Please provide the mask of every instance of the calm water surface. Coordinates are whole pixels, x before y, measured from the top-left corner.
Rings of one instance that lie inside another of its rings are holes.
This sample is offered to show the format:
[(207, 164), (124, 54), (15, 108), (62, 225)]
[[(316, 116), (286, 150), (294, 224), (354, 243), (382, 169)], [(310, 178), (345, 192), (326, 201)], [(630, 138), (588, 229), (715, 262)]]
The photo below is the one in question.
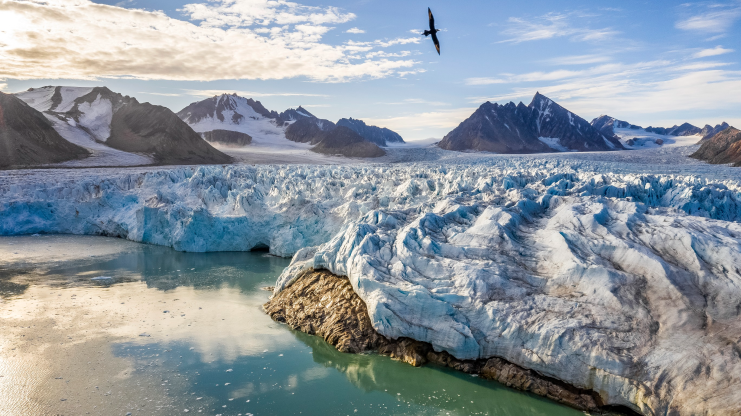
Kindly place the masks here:
[(271, 285), (289, 261), (262, 253), (181, 253), (165, 248), (100, 237), (30, 236), (0, 238), (0, 357), (0, 415), (78, 414), (135, 415), (207, 414), (216, 415), (581, 415), (578, 411), (471, 376), (433, 366), (417, 368), (377, 355), (353, 355), (339, 353), (319, 338), (296, 332), (273, 321), (260, 310), (270, 293), (261, 288)]

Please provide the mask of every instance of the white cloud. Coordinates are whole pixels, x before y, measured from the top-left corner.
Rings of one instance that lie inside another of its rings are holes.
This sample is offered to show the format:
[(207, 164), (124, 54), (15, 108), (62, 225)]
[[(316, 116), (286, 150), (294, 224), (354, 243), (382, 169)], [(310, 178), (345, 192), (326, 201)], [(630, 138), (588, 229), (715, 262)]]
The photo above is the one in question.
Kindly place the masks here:
[(538, 40), (542, 40), (560, 37), (570, 37), (575, 41), (598, 41), (610, 38), (620, 33), (610, 28), (594, 29), (574, 27), (571, 22), (572, 18), (577, 15), (573, 13), (568, 14), (558, 13), (549, 13), (542, 16), (535, 18), (530, 21), (520, 18), (512, 17), (508, 18), (509, 26), (503, 33), (510, 38), (499, 42), (502, 43), (519, 43)]
[(361, 46), (351, 44), (331, 45), (322, 42), (322, 38), (332, 27), (326, 25), (351, 21), (355, 16), (332, 7), (324, 8), (309, 7), (281, 0), (211, 0), (206, 3), (185, 5), (182, 10), (192, 21), (173, 19), (163, 13), (97, 4), (87, 0), (0, 0), (0, 77), (18, 79), (93, 79), (101, 77), (127, 77), (141, 79), (195, 80), (204, 81), (223, 79), (279, 79), (303, 76), (315, 81), (334, 82), (362, 78), (381, 78), (408, 71), (418, 63), (413, 60), (388, 57), (351, 62), (349, 56), (359, 49), (367, 51), (399, 44), (412, 43), (402, 39), (366, 43)]
[(716, 56), (733, 52), (735, 51), (732, 49), (726, 49), (721, 46), (716, 47), (711, 49), (706, 49), (698, 52), (693, 55), (695, 58), (699, 58)]
[(4, 91), (6, 90), (8, 86), (7, 83), (4, 82), (5, 80), (0, 79), (0, 91)]
[(211, 89), (207, 90), (185, 90), (187, 95), (203, 97), (211, 97), (226, 94), (233, 94), (235, 93), (240, 96), (248, 98), (261, 97), (286, 96), (322, 97), (329, 97), (328, 95), (304, 93), (265, 93), (250, 91), (242, 91), (226, 90)]
[(356, 27), (354, 27), (352, 28), (347, 30), (345, 33), (356, 34), (361, 34), (365, 33), (365, 31)]
[(713, 7), (715, 10), (695, 15), (680, 21), (676, 22), (675, 26), (679, 29), (691, 31), (707, 32), (712, 33), (721, 33), (727, 31), (733, 25), (735, 21), (741, 17), (741, 7), (728, 8), (720, 7)]
[(608, 56), (591, 54), (593, 55), (586, 55), (566, 56), (553, 58), (545, 60), (544, 62), (551, 65), (582, 65), (600, 63), (607, 62), (612, 59)]
[(387, 118), (363, 118), (367, 124), (388, 128), (397, 132), (407, 141), (425, 139), (434, 136), (441, 138), (467, 118), (475, 111), (476, 107), (467, 107), (444, 110), (417, 113)]

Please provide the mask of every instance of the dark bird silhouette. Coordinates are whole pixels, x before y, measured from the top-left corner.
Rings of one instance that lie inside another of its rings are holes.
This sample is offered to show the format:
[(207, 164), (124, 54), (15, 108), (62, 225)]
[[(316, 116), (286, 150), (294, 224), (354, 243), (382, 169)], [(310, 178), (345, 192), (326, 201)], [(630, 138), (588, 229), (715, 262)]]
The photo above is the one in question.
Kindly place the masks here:
[(435, 28), (433, 14), (428, 6), (429, 24), (430, 29), (424, 31), (423, 35), (427, 36), (432, 35), (432, 39), (436, 49), (440, 56), (440, 45), (436, 33), (441, 30)]

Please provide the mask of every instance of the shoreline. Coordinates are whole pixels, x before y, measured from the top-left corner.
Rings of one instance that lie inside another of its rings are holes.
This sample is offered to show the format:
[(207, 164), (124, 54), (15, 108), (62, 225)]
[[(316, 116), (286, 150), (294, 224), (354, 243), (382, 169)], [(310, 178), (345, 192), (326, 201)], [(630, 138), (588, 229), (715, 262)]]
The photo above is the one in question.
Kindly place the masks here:
[(630, 409), (605, 405), (597, 392), (582, 389), (522, 367), (497, 357), (475, 360), (459, 360), (445, 351), (436, 352), (429, 343), (417, 341), (409, 338), (389, 339), (380, 334), (372, 327), (365, 303), (354, 291), (347, 277), (337, 276), (326, 270), (309, 269), (300, 273), (291, 285), (273, 296), (262, 308), (273, 320), (286, 324), (296, 330), (321, 337), (340, 352), (349, 353), (377, 352), (416, 367), (431, 363), (497, 382), (511, 388), (531, 393), (579, 410), (612, 415), (639, 415)]

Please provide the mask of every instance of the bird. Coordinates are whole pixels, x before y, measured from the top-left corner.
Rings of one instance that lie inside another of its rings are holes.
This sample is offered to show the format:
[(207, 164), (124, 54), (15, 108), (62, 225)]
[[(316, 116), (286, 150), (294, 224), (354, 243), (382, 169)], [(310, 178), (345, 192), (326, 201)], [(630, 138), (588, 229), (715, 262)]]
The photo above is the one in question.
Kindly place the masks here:
[(434, 18), (432, 13), (429, 7), (428, 8), (429, 24), (430, 30), (425, 30), (422, 34), (427, 37), (427, 36), (432, 35), (432, 39), (436, 49), (440, 56), (440, 45), (436, 33), (441, 30), (435, 28), (434, 23)]

